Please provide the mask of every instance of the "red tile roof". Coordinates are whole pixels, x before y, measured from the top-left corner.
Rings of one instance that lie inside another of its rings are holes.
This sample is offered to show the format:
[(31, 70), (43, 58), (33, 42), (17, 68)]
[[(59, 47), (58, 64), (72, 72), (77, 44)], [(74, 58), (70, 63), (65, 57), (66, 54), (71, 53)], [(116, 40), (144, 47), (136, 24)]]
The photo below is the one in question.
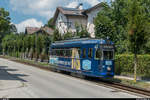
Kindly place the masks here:
[(40, 30), (40, 28), (36, 27), (26, 27), (26, 34), (33, 34)]
[(58, 16), (59, 12), (60, 12), (67, 16), (80, 16), (87, 17), (84, 13), (85, 10), (80, 10), (76, 8), (72, 8), (62, 7), (57, 7), (55, 14), (53, 18), (54, 18), (53, 23), (54, 24)]
[(39, 30), (45, 31), (47, 34), (52, 35), (53, 35), (54, 30), (53, 29), (46, 26), (44, 27), (43, 27)]
[(29, 34), (39, 33), (38, 32), (40, 33), (42, 31), (43, 31), (48, 34), (51, 35), (53, 34), (54, 30), (53, 29), (46, 26), (44, 27), (39, 28), (35, 27), (26, 27), (26, 32), (24, 33)]

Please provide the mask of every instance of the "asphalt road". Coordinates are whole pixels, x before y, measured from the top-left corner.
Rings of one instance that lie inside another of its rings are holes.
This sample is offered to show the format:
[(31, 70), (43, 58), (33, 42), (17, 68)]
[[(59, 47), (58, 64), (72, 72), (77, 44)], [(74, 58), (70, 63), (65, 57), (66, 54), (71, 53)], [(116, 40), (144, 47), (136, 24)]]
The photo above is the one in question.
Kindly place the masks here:
[(132, 94), (124, 93), (126, 92), (117, 91), (114, 89), (108, 88), (94, 84), (95, 83), (85, 81), (83, 80), (72, 77), (68, 77), (68, 76), (53, 72), (47, 71), (41, 69), (26, 65), (14, 62), (4, 59), (0, 58), (0, 97), (19, 98), (139, 98), (139, 97)]

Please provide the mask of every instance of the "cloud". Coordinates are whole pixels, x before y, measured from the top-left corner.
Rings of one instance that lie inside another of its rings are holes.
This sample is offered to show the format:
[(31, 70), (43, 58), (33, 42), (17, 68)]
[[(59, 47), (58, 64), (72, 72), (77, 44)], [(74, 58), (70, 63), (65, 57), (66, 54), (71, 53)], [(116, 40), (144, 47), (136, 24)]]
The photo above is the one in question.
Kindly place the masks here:
[(17, 28), (18, 32), (25, 32), (25, 27), (39, 27), (43, 26), (43, 23), (40, 21), (35, 20), (37, 19), (31, 18), (33, 19), (28, 19), (24, 21), (20, 22), (22, 23), (16, 24), (15, 24)]
[(92, 6), (93, 6), (101, 2), (103, 0), (85, 0), (86, 2)]
[(100, 2), (102, 1), (100, 0), (10, 0), (10, 5), (12, 6), (12, 10), (15, 11), (16, 11), (20, 13), (22, 13), (26, 15), (35, 15), (44, 17), (44, 18), (48, 19), (53, 16), (56, 9), (56, 7), (61, 6), (71, 7), (75, 7), (80, 3), (87, 3), (91, 6), (93, 6), (99, 3)]
[(67, 5), (65, 6), (69, 8), (74, 8), (78, 6), (79, 3), (77, 2), (72, 2)]
[[(57, 6), (61, 6), (63, 4), (64, 7), (65, 3), (64, 3), (66, 0), (10, 0), (10, 3), (12, 7), (13, 12), (14, 11), (18, 11), (16, 12), (22, 13), (26, 15), (35, 15), (44, 17), (48, 19), (54, 15), (54, 12)], [(69, 0), (67, 0), (68, 1), (69, 3)]]

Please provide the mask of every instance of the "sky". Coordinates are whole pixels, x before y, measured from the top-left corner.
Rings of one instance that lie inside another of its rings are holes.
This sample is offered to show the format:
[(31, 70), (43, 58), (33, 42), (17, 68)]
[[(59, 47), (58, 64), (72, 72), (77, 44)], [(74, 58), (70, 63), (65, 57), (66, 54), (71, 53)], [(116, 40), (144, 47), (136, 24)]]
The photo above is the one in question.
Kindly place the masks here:
[(99, 3), (104, 1), (109, 2), (111, 1), (107, 0), (0, 0), (0, 8), (5, 8), (6, 11), (9, 11), (11, 20), (12, 23), (16, 25), (18, 32), (23, 32), (25, 31), (25, 27), (40, 27), (47, 23), (50, 18), (53, 17), (57, 7), (59, 6), (72, 8), (76, 7), (79, 3), (83, 3), (83, 8), (86, 9), (91, 7)]

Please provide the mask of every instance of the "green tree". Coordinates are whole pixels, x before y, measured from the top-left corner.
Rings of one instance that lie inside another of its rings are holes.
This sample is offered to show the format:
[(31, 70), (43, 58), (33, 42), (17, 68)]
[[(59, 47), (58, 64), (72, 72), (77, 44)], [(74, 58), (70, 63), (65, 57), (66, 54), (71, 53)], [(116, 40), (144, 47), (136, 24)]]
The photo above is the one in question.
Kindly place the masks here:
[(150, 22), (149, 24), (147, 14), (144, 7), (143, 5), (142, 7), (142, 3), (141, 0), (131, 0), (128, 5), (128, 11), (129, 11), (127, 16), (128, 18), (127, 31), (128, 29), (128, 37), (130, 44), (131, 49), (134, 54), (134, 71), (135, 81), (136, 83), (136, 78), (137, 62), (137, 55), (139, 52), (137, 51), (140, 51), (146, 42), (147, 38), (147, 37), (150, 33), (149, 28), (150, 30)]
[(5, 9), (4, 8), (0, 8), (0, 52), (1, 50), (1, 46), (2, 38), (6, 35), (10, 33), (10, 21), (9, 12), (5, 11)]
[[(147, 18), (147, 22), (149, 22), (150, 24), (150, 5), (149, 7), (150, 3), (150, 0), (140, 0), (141, 3), (145, 10)], [(149, 55), (150, 51), (150, 40), (149, 36), (150, 38), (149, 34), (147, 37), (148, 37), (147, 41), (143, 47), (143, 49), (141, 51), (142, 54), (148, 53)], [(150, 29), (147, 29), (147, 31), (150, 31)]]
[(90, 35), (87, 30), (86, 27), (82, 26), (84, 25), (78, 25), (80, 24), (76, 23), (75, 24), (76, 31), (75, 36), (82, 38), (90, 37)]
[(34, 53), (36, 50), (36, 42), (35, 38), (36, 40), (36, 35), (34, 34), (35, 35), (31, 35), (31, 41), (30, 46), (31, 44), (30, 51), (30, 57), (32, 61)]
[(53, 34), (52, 41), (55, 42), (53, 41), (58, 41), (62, 40), (62, 36), (61, 35), (57, 29), (55, 29)]
[(12, 34), (14, 33), (10, 34), (9, 34), (4, 37), (2, 41), (3, 52), (4, 56), (5, 54), (11, 56), (25, 58), (30, 58), (32, 60), (34, 56), (36, 58), (36, 62), (40, 56), (41, 60), (43, 60), (48, 58), (48, 54), (50, 43), (51, 45), (52, 36), (44, 34), (40, 34), (26, 35), (23, 33), (17, 34)]
[(8, 32), (13, 33), (17, 33), (17, 29), (15, 25), (13, 24), (11, 24), (10, 27), (10, 31)]
[(54, 27), (53, 22), (54, 18), (50, 18), (47, 24), (46, 25), (51, 28), (54, 29), (55, 29), (55, 25)]
[(10, 37), (11, 36), (7, 35), (2, 39), (2, 45), (3, 51), (3, 55), (8, 54), (8, 51), (7, 53), (9, 46), (9, 44), (8, 44)]
[(114, 24), (116, 35), (114, 35), (118, 38), (116, 38), (117, 42), (116, 40), (115, 44), (117, 47), (116, 46), (116, 51), (118, 54), (125, 53), (129, 53), (130, 51), (129, 46), (129, 42), (127, 38), (128, 34), (127, 36), (127, 30), (126, 30), (128, 19), (126, 15), (128, 14), (128, 2), (131, 0), (115, 0), (112, 4), (111, 6), (112, 10), (111, 18), (114, 22)]
[(106, 4), (104, 2), (103, 6), (104, 6), (103, 10), (100, 11), (94, 21), (95, 27), (95, 33), (96, 37), (101, 38), (107, 39), (105, 38), (109, 37), (110, 39), (111, 40), (115, 42), (118, 40), (115, 27), (113, 26), (115, 26), (115, 22), (112, 18), (113, 15), (112, 10), (113, 12), (112, 8), (111, 8)]
[(71, 39), (73, 37), (73, 33), (72, 32), (68, 32), (66, 33), (62, 36), (64, 40), (69, 39)]

